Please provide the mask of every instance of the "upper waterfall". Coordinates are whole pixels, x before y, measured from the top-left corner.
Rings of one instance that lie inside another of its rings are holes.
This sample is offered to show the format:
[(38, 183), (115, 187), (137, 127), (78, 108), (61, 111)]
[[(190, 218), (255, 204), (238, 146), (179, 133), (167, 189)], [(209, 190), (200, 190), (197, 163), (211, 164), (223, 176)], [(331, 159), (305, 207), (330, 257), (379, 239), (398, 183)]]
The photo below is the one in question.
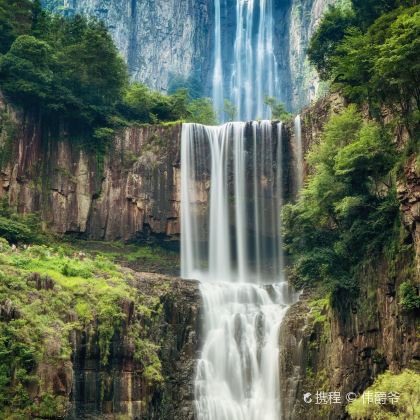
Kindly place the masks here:
[(220, 121), (225, 121), (224, 108), (224, 100), (228, 99), (234, 104), (237, 110), (237, 119), (242, 120), (249, 120), (269, 117), (269, 109), (264, 103), (264, 97), (279, 95), (279, 85), (278, 66), (274, 52), (273, 41), (274, 37), (273, 4), (272, 0), (236, 0), (236, 26), (233, 53), (229, 59), (222, 60), (222, 47), (228, 43), (226, 32), (222, 31), (222, 16), (228, 14), (226, 0), (214, 0), (215, 10), (215, 50), (212, 86), (213, 102)]
[(224, 99), (228, 99), (238, 107), (237, 119), (246, 120), (268, 118), (268, 111), (263, 102), (266, 95), (276, 96), (291, 109), (299, 109), (316, 96), (318, 88), (318, 78), (305, 59), (305, 53), (308, 41), (326, 7), (339, 0), (131, 0), (42, 0), (43, 6), (58, 13), (90, 15), (104, 21), (109, 29), (118, 48), (126, 59), (132, 80), (144, 83), (154, 89), (167, 92), (175, 80), (195, 80), (202, 88), (202, 95), (213, 99), (220, 121), (224, 121), (223, 105)]

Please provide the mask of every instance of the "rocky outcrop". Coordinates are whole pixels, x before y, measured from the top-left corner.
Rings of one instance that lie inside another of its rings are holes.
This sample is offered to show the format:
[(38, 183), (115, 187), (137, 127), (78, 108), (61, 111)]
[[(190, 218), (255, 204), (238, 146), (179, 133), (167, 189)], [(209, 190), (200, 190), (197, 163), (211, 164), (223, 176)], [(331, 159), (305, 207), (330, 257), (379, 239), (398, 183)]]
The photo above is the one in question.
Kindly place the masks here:
[(328, 6), (339, 2), (336, 0), (292, 0), (288, 18), (289, 22), (288, 25), (289, 29), (287, 37), (288, 62), (293, 81), (291, 84), (290, 101), (292, 109), (299, 110), (319, 96), (322, 85), (316, 72), (307, 59), (306, 52), (310, 39)]
[(138, 237), (146, 240), (153, 235), (162, 239), (177, 239), (179, 232), (180, 173), (179, 169), (181, 125), (136, 126), (120, 131), (107, 152), (88, 152), (86, 147), (74, 140), (67, 138), (64, 132), (59, 138), (43, 133), (43, 127), (35, 117), (18, 112), (1, 103), (0, 118), (2, 151), (8, 152), (0, 162), (0, 197), (7, 197), (9, 204), (20, 213), (39, 213), (43, 222), (52, 230), (60, 234), (69, 233), (81, 234), (89, 238), (110, 240), (121, 239), (125, 240)]
[[(316, 293), (312, 291), (306, 291), (298, 303), (291, 308), (286, 317), (281, 330), (281, 341), (283, 345), (281, 356), (283, 413), (285, 419), (332, 419), (343, 418), (347, 393), (360, 394), (371, 384), (378, 374), (388, 369), (394, 372), (398, 372), (407, 367), (413, 368), (420, 360), (420, 349), (417, 338), (418, 321), (414, 313), (405, 313), (399, 304), (398, 293), (399, 285), (406, 280), (405, 270), (412, 265), (412, 255), (406, 254), (398, 261), (396, 277), (389, 277), (389, 266), (385, 259), (365, 266), (360, 274), (362, 289), (358, 300), (347, 313), (338, 316), (329, 309), (326, 302), (318, 301)], [(316, 392), (339, 392), (341, 396), (341, 404), (316, 405)], [(307, 392), (312, 394), (312, 404), (304, 403), (303, 397)]]
[[(121, 328), (114, 333), (109, 344), (109, 355), (105, 364), (101, 351), (100, 332), (101, 324), (96, 321), (84, 331), (76, 329), (70, 332), (72, 354), (71, 361), (64, 361), (57, 365), (50, 362), (41, 362), (36, 371), (41, 386), (28, 391), (35, 401), (38, 393), (48, 391), (57, 398), (61, 398), (62, 411), (67, 411), (67, 419), (118, 419), (123, 418), (151, 420), (170, 419), (192, 420), (194, 415), (194, 372), (200, 341), (201, 298), (197, 282), (180, 280), (159, 275), (132, 272), (128, 269), (127, 276), (144, 299), (150, 299), (158, 309), (158, 315), (152, 319), (140, 316), (132, 301), (121, 302), (125, 318)], [(137, 356), (134, 341), (141, 337), (159, 347), (158, 354), (161, 365), (162, 380), (158, 383), (149, 379), (142, 366), (145, 360)], [(47, 343), (50, 355), (59, 350), (59, 343)]]
[(398, 196), (401, 203), (401, 209), (403, 217), (403, 222), (410, 233), (415, 244), (416, 260), (416, 268), (419, 279), (420, 277), (420, 176), (419, 157), (413, 156), (408, 162), (404, 170), (404, 176), (402, 180), (398, 182), (397, 187)]
[[(141, 318), (133, 318), (133, 309), (128, 306), (125, 310), (128, 321), (121, 331), (115, 334), (111, 343), (107, 367), (101, 367), (97, 331), (88, 331), (74, 334), (73, 339), (74, 352), (73, 357), (73, 368), (74, 380), (72, 384), (71, 400), (72, 404), (70, 419), (86, 418), (115, 419), (122, 415), (134, 419), (193, 419), (193, 407), (194, 391), (193, 387), (195, 363), (199, 347), (201, 299), (197, 282), (176, 280), (157, 275), (145, 274), (136, 274), (135, 281), (140, 293), (158, 300), (162, 307), (161, 315), (149, 325), (145, 325)], [(148, 328), (150, 338), (160, 344), (159, 357), (162, 363), (163, 383), (153, 386), (146, 380), (135, 356), (129, 331), (132, 323), (139, 323), (141, 328)]]

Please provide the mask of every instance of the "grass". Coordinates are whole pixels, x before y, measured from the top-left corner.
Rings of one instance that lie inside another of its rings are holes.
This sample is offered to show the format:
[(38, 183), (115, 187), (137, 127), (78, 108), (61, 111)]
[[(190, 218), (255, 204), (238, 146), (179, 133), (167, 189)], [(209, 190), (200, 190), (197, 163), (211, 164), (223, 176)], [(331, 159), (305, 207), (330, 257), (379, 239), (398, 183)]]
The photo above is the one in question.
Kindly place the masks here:
[(115, 263), (132, 269), (141, 272), (158, 273), (170, 275), (179, 276), (180, 270), (180, 263), (179, 252), (173, 251), (158, 245), (149, 245), (127, 244), (117, 241), (110, 242), (98, 241), (86, 241), (74, 240), (68, 244), (76, 251), (84, 251), (94, 255), (101, 255), (105, 257), (109, 260)]
[[(136, 261), (138, 257), (155, 261), (159, 257), (151, 249), (130, 247), (130, 252), (126, 253), (123, 244), (112, 244), (110, 253), (80, 251), (76, 246), (67, 244), (33, 245), (25, 249), (12, 249), (5, 239), (0, 239), (0, 418), (49, 417), (52, 411), (55, 417), (63, 416), (68, 407), (67, 402), (53, 393), (52, 384), (41, 383), (36, 371), (42, 363), (58, 367), (71, 359), (70, 333), (74, 331), (96, 331), (100, 355), (101, 365), (105, 368), (108, 363), (111, 341), (117, 331), (121, 329), (127, 315), (123, 309), (127, 302), (133, 303), (135, 310), (133, 323), (128, 328), (135, 349), (136, 357), (145, 378), (153, 385), (163, 381), (159, 356), (159, 343), (149, 339), (149, 329), (158, 321), (162, 311), (159, 298), (142, 294), (134, 285), (134, 275), (121, 267), (115, 260), (123, 255), (128, 259)], [(40, 389), (35, 401), (30, 395), (28, 390), (36, 386)]]

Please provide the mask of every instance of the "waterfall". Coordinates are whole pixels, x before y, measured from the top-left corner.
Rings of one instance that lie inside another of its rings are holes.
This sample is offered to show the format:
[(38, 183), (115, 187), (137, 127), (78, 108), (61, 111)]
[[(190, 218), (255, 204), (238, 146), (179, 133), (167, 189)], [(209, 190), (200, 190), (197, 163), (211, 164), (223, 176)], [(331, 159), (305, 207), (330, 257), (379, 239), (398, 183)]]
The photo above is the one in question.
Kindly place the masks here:
[(215, 14), (215, 27), (214, 36), (215, 40), (214, 55), (214, 65), (212, 85), (212, 96), (214, 107), (216, 111), (218, 119), (223, 122), (224, 118), (224, 98), (223, 85), (224, 81), (223, 77), (222, 58), (221, 15), (221, 0), (214, 0)]
[(304, 155), (302, 141), (302, 137), (301, 116), (297, 115), (294, 121), (295, 141), (294, 150), (295, 148), (296, 172), (296, 187), (295, 185), (296, 194), (298, 194), (303, 185), (304, 173), (304, 164), (303, 166)]
[(214, 0), (215, 16), (215, 49), (212, 88), (213, 103), (220, 120), (224, 121), (223, 105), (224, 99), (228, 99), (236, 106), (238, 120), (249, 120), (269, 117), (269, 109), (264, 103), (265, 96), (276, 96), (279, 91), (278, 68), (274, 52), (273, 43), (274, 22), (273, 15), (273, 0), (236, 0), (236, 31), (232, 54), (222, 59), (222, 45), (227, 49), (228, 39), (224, 39), (222, 30), (221, 16), (229, 13), (227, 1)]
[(275, 420), (280, 418), (279, 328), (284, 315), (294, 297), (284, 278), (280, 218), (283, 185), (282, 160), (282, 125), (264, 121), (249, 123), (230, 123), (217, 127), (210, 127), (194, 124), (183, 124), (181, 144), (181, 250), (182, 277), (189, 279), (199, 279), (204, 308), (203, 346), (197, 366), (195, 382), (195, 398), (196, 418), (205, 420)]

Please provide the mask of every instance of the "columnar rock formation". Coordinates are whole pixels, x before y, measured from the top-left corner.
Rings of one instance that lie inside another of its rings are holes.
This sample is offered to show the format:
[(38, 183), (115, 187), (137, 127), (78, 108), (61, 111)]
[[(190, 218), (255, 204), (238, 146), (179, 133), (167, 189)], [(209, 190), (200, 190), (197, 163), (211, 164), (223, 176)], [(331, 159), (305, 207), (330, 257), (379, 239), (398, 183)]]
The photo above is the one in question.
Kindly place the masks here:
[(104, 154), (97, 152), (88, 152), (85, 147), (66, 138), (64, 132), (62, 138), (44, 137), (40, 123), (33, 117), (19, 113), (2, 103), (1, 108), (0, 124), (11, 131), (2, 130), (2, 142), (10, 144), (9, 156), (0, 169), (0, 197), (7, 197), (11, 206), (21, 213), (39, 213), (43, 221), (55, 232), (84, 234), (88, 238), (109, 240), (134, 238), (139, 235), (145, 240), (152, 234), (163, 238), (176, 238), (179, 233), (179, 155), (180, 125), (132, 127), (121, 132), (115, 139), (110, 150)]
[[(10, 205), (20, 213), (38, 213), (47, 227), (60, 234), (74, 234), (96, 240), (138, 239), (145, 241), (151, 239), (179, 241), (180, 227), (180, 146), (181, 124), (150, 126), (135, 126), (122, 130), (115, 138), (109, 150), (104, 153), (89, 151), (82, 145), (67, 138), (64, 131), (59, 139), (44, 134), (42, 125), (33, 116), (25, 115), (0, 101), (0, 124), (3, 128), (0, 139), (10, 154), (0, 165), (0, 198), (5, 197)], [(291, 128), (285, 125), (284, 134), (284, 151), (282, 155), (284, 175), (283, 192), (285, 199), (289, 199), (293, 193), (291, 186), (294, 178), (290, 138)], [(203, 177), (201, 203), (206, 207), (210, 187), (208, 174)], [(251, 130), (251, 124), (246, 124), (247, 130)]]

